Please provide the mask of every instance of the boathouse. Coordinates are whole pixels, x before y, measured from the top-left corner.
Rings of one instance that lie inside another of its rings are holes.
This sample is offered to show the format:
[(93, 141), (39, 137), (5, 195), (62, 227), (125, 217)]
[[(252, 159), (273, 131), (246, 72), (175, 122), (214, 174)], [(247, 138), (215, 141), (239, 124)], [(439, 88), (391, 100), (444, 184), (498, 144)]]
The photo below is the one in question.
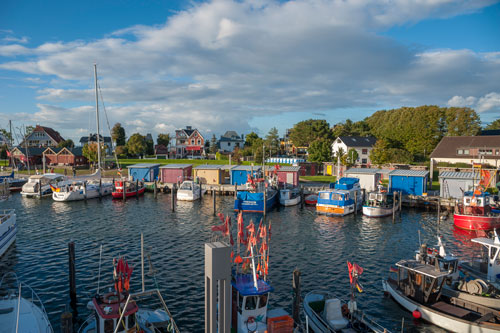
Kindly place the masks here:
[(231, 177), (230, 179), (231, 185), (235, 185), (235, 184), (239, 185), (246, 184), (248, 179), (248, 177), (251, 173), (254, 177), (258, 177), (261, 171), (261, 166), (257, 166), (239, 165), (240, 166), (236, 166), (230, 170)]
[(146, 163), (134, 164), (136, 165), (127, 166), (128, 169), (129, 179), (134, 181), (138, 180), (141, 181), (152, 182), (158, 179), (159, 172), (159, 168), (160, 164)]
[(345, 177), (358, 178), (359, 180), (360, 187), (368, 192), (375, 191), (381, 179), (381, 174), (379, 169), (365, 168), (350, 168), (345, 173)]
[(269, 168), (268, 175), (276, 172), (278, 180), (279, 187), (297, 187), (299, 184), (299, 172), (302, 168), (299, 166), (281, 166), (276, 170), (275, 166)]
[(224, 165), (210, 165), (199, 165), (193, 168), (193, 176), (195, 179), (198, 178), (201, 184), (215, 185), (224, 184), (224, 171), (223, 169)]
[(405, 170), (397, 169), (399, 170), (394, 170), (389, 173), (389, 192), (401, 192), (405, 195), (423, 195), (423, 193), (427, 193), (427, 184), (429, 175), (429, 171), (419, 170)]
[(163, 183), (181, 183), (185, 180), (192, 179), (192, 164), (168, 164), (160, 167), (160, 181)]
[(440, 192), (440, 197), (445, 198), (454, 198), (458, 199), (463, 197), (464, 192), (472, 190), (474, 187), (474, 176), (473, 172), (462, 172), (446, 171), (439, 174)]

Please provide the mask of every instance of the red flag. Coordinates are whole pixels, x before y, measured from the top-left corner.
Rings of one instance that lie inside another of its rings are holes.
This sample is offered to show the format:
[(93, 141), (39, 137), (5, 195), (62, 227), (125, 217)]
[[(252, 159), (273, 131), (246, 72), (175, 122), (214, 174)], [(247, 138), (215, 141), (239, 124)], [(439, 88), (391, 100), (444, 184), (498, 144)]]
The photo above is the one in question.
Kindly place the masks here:
[(258, 239), (262, 236), (260, 236), (262, 228), (263, 228), (263, 220), (261, 219), (259, 226), (257, 230), (256, 238)]
[(354, 270), (357, 275), (361, 275), (363, 272), (363, 268), (358, 265), (359, 264), (354, 263), (353, 266)]
[(269, 221), (268, 230), (269, 241), (271, 238), (271, 221)]
[(234, 262), (237, 264), (239, 264), (243, 262), (243, 260), (239, 254), (235, 257)]
[(215, 232), (219, 231), (223, 233), (225, 232), (225, 225), (220, 225), (216, 226), (212, 226), (211, 230)]
[(353, 282), (353, 278), (352, 273), (353, 268), (352, 264), (348, 261), (347, 261), (349, 276), (351, 286)]

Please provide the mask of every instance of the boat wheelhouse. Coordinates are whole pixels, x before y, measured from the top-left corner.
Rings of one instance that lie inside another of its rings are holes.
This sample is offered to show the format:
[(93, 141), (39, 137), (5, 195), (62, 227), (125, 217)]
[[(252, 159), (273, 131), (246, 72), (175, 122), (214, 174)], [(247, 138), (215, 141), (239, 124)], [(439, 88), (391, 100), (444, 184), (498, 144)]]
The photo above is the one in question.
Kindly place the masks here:
[(359, 183), (359, 179), (355, 178), (349, 178), (345, 177), (340, 179), (334, 184), (330, 184), (331, 189), (319, 191), (316, 207), (316, 213), (331, 216), (344, 216), (355, 212), (356, 211), (361, 209), (363, 205), (363, 195)]
[(183, 182), (182, 183), (177, 191), (177, 200), (184, 201), (194, 201), (200, 199), (204, 192), (206, 192), (202, 189), (201, 185), (193, 181), (187, 180)]
[(11, 245), (15, 242), (16, 238), (17, 230), (16, 215), (14, 209), (7, 209), (0, 212), (0, 258), (4, 254)]
[(363, 215), (370, 217), (381, 217), (390, 216), (399, 209), (399, 205), (394, 202), (394, 197), (393, 193), (388, 193), (380, 184), (378, 190), (369, 193), (367, 202), (363, 206)]
[(298, 188), (294, 188), (288, 189), (290, 188), (280, 189), (280, 204), (284, 206), (293, 206), (298, 204), (302, 201), (301, 200), (300, 192)]
[(112, 197), (115, 199), (120, 199), (124, 197), (127, 198), (143, 195), (145, 191), (145, 186), (143, 182), (136, 181), (136, 182), (127, 181), (126, 179), (119, 179), (121, 180), (116, 180), (114, 185), (115, 189), (112, 193)]
[(269, 184), (263, 179), (259, 179), (246, 184), (252, 189), (249, 190), (237, 191), (237, 195), (234, 201), (234, 210), (239, 211), (257, 213), (261, 213), (266, 212), (274, 208), (278, 201), (278, 191), (271, 186), (266, 186)]
[(465, 192), (461, 202), (455, 207), (454, 220), (454, 225), (459, 228), (469, 230), (489, 230), (500, 227), (500, 213), (493, 211), (491, 207), (492, 199), (488, 192), (476, 191)]

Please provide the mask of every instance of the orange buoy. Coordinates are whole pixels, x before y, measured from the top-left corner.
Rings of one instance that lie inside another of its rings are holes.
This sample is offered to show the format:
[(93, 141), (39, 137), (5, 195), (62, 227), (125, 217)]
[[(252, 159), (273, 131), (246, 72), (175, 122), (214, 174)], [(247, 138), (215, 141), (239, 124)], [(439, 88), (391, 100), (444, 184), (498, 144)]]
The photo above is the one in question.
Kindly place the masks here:
[(414, 310), (412, 313), (413, 317), (416, 319), (420, 319), (421, 317), (421, 312), (417, 310)]

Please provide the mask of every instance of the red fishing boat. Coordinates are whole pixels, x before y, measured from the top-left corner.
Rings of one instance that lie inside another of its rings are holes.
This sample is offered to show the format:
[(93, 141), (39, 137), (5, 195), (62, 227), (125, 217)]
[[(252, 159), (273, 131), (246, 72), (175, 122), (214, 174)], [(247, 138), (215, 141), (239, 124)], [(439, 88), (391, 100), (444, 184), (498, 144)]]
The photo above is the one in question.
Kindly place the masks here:
[(133, 197), (144, 194), (145, 190), (145, 186), (143, 182), (130, 182), (122, 179), (120, 180), (116, 180), (114, 186), (115, 184), (115, 189), (112, 193), (112, 197), (116, 199), (122, 199), (124, 195), (124, 187), (125, 189), (125, 198)]
[(311, 195), (307, 195), (304, 199), (306, 205), (311, 205), (315, 206), (317, 204), (317, 200), (318, 196), (315, 194), (309, 194)]
[(455, 207), (454, 220), (454, 225), (458, 228), (469, 230), (489, 230), (500, 227), (500, 213), (496, 210), (492, 209), (491, 204), (493, 203), (493, 199), (486, 190), (491, 182), (494, 178), (490, 172), (486, 170), (482, 170), (480, 165), (478, 166), (474, 165), (475, 168), (479, 168), (478, 173), (481, 179), (473, 191), (465, 192), (461, 202)]

